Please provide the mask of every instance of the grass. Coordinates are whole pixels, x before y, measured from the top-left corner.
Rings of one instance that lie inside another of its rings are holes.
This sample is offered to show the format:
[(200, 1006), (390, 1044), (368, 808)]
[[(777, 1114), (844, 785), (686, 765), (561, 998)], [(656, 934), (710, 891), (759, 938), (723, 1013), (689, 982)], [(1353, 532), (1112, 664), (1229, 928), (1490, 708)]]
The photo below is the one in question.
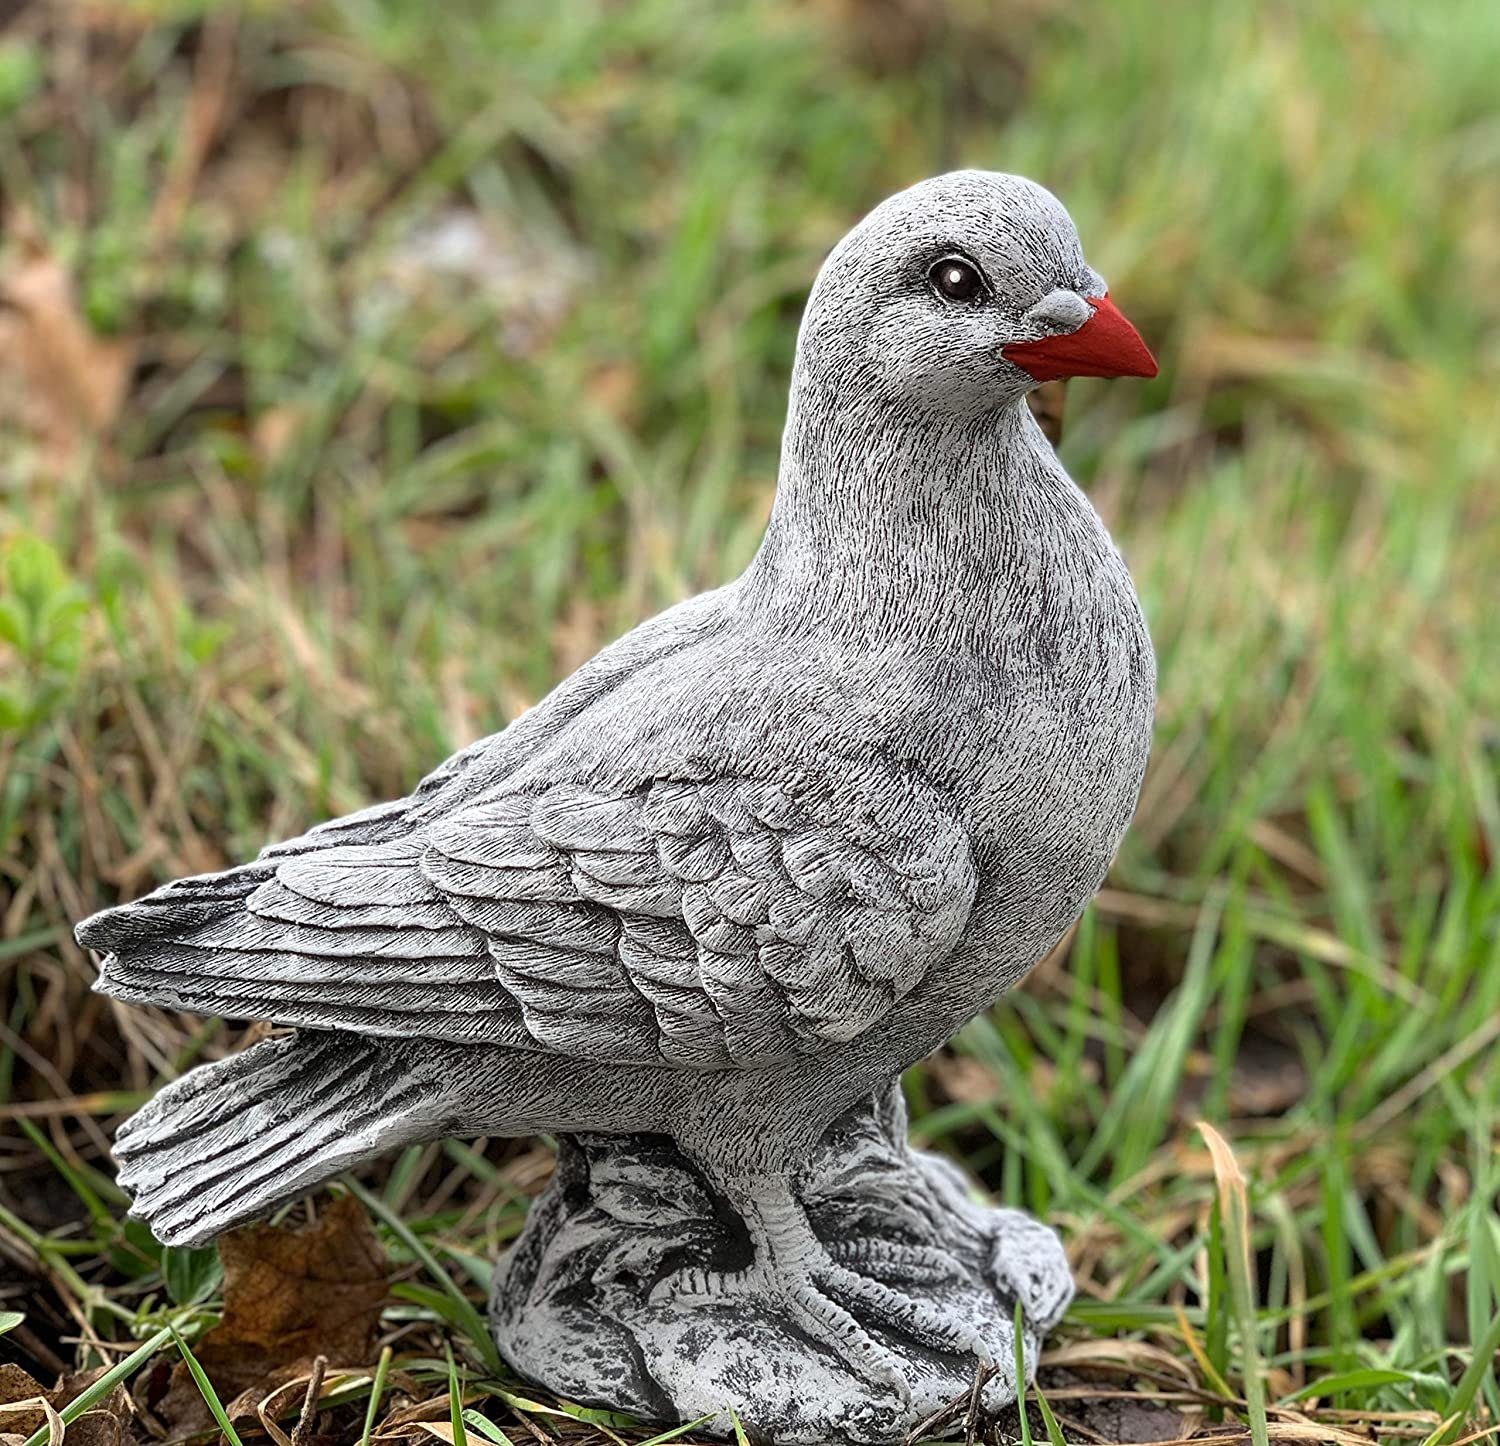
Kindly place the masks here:
[[(0, 37), (0, 855), (0, 1308), (27, 1312), (2, 1345), (39, 1372), (116, 1361), (213, 1318), (216, 1282), (122, 1221), (106, 1150), (110, 1127), (161, 1079), (243, 1042), (239, 1028), (106, 1006), (67, 930), (77, 916), (164, 878), (229, 862), (316, 819), (404, 789), (455, 746), (501, 724), (612, 635), (746, 562), (766, 514), (798, 307), (823, 251), (866, 206), (917, 176), (961, 162), (1029, 172), (1066, 199), (1095, 263), (1164, 362), (1154, 384), (1072, 384), (1062, 453), (1126, 548), (1152, 623), (1161, 673), (1158, 739), (1137, 822), (1106, 888), (1063, 954), (908, 1080), (917, 1138), (963, 1160), (994, 1194), (1061, 1226), (1081, 1291), (1043, 1366), (1044, 1393), (1067, 1440), (1116, 1439), (1114, 1389), (1180, 1436), (1256, 1420), (1257, 1434), (1457, 1441), (1495, 1430), (1500, 1082), (1500, 659), (1495, 644), (1500, 442), (1500, 22), (1488, 1), (1327, 0), (1324, 5), (962, 3), (945, 10), (893, 0), (699, 7), (688, 25), (675, 3), (403, 7), (366, 0), (232, 7), (157, 3), (25, 6)], [(514, 1234), (548, 1163), (536, 1141), (421, 1149), (364, 1177), (406, 1276), (387, 1318), (398, 1370), (439, 1399), (495, 1251)], [(495, 1396), (479, 1358), (466, 1388), (501, 1428), (639, 1440), (651, 1430), (541, 1413), (536, 1394)], [(88, 385), (68, 395), (20, 328), (40, 314), (46, 338), (78, 337)], [(1198, 1119), (1229, 1143), (1245, 1179), (1234, 1230)], [(334, 1412), (358, 1440), (369, 1390)]]

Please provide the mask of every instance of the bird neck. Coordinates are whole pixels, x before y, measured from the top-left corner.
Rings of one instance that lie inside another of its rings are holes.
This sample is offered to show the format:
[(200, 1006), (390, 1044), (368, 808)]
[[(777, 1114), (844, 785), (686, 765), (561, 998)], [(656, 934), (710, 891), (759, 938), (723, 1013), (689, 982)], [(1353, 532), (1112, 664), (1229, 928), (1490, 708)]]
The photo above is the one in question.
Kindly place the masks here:
[(885, 643), (902, 636), (923, 647), (984, 645), (1068, 571), (1067, 551), (1104, 556), (1112, 552), (1101, 522), (1061, 466), (1021, 397), (980, 421), (938, 419), (875, 403), (859, 406), (819, 393), (814, 383), (794, 379), (775, 501), (764, 542), (741, 582), (741, 599), (788, 631), (862, 636)]

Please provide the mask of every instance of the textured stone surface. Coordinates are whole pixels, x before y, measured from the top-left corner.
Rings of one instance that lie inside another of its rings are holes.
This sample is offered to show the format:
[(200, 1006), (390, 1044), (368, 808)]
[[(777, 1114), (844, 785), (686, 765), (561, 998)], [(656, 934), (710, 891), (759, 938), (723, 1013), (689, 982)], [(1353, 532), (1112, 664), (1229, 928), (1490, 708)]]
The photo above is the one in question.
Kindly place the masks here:
[(491, 1312), (500, 1349), (518, 1370), (572, 1399), (623, 1408), (653, 1420), (676, 1421), (717, 1413), (710, 1429), (729, 1435), (731, 1406), (744, 1423), (786, 1442), (881, 1442), (900, 1436), (973, 1384), (978, 1362), (997, 1364), (982, 1397), (991, 1410), (1014, 1401), (1014, 1306), (1024, 1308), (1026, 1360), (1036, 1362), (1040, 1338), (1061, 1315), (1074, 1289), (1057, 1235), (1021, 1212), (976, 1205), (951, 1162), (907, 1147), (899, 1091), (860, 1104), (833, 1127), (789, 1183), (822, 1257), (808, 1262), (814, 1283), (869, 1339), (873, 1371), (855, 1371), (848, 1359), (810, 1343), (782, 1294), (797, 1283), (773, 1272), (746, 1294), (727, 1294), (717, 1303), (687, 1302), (653, 1287), (685, 1267), (712, 1270), (749, 1264), (752, 1240), (731, 1199), (664, 1136), (580, 1136), (561, 1139), (558, 1170), (496, 1274)]
[(762, 547), (742, 577), (653, 617), (602, 651), (507, 728), (460, 751), (403, 797), (321, 825), (239, 867), (175, 883), (79, 925), (78, 940), (103, 955), (98, 989), (122, 1001), (266, 1020), (291, 1032), (170, 1084), (117, 1138), (122, 1183), (161, 1240), (202, 1242), (382, 1150), (444, 1135), (569, 1135), (563, 1172), (506, 1271), (496, 1326), (517, 1362), (575, 1394), (673, 1416), (738, 1400), (758, 1427), (782, 1437), (897, 1438), (921, 1408), (969, 1381), (975, 1356), (1006, 1357), (1011, 1290), (1042, 1329), (1067, 1291), (1055, 1243), (1020, 1216), (976, 1212), (936, 1162), (906, 1153), (890, 1082), (1002, 995), (1055, 945), (1101, 882), (1135, 806), (1150, 743), (1155, 660), (1129, 575), (1101, 520), (1059, 463), (1024, 403), (1041, 376), (1151, 374), (1150, 354), (1108, 298), (1057, 198), (1022, 178), (970, 171), (939, 177), (891, 197), (842, 240), (819, 271), (799, 334), (775, 502)]

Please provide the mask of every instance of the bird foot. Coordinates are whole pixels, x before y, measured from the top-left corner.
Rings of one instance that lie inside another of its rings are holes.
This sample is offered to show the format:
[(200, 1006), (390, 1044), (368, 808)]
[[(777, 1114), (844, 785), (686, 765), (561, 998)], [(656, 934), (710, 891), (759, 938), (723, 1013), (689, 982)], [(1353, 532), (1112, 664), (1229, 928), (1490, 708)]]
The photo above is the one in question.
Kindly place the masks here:
[(519, 1243), (497, 1272), (492, 1309), (498, 1343), (512, 1365), (566, 1395), (584, 1395), (663, 1422), (713, 1416), (712, 1434), (732, 1435), (735, 1419), (785, 1443), (891, 1446), (976, 1383), (976, 1368), (986, 1367), (979, 1402), (996, 1412), (1015, 1399), (1015, 1307), (1022, 1305), (1024, 1356), (1029, 1369), (1037, 1359), (1040, 1335), (1059, 1316), (1071, 1290), (1066, 1260), (1054, 1232), (1013, 1210), (987, 1208), (971, 1198), (963, 1177), (939, 1158), (908, 1150), (899, 1101), (869, 1102), (835, 1125), (794, 1174), (728, 1174), (707, 1168), (655, 1136), (563, 1137), (557, 1172)]
[[(866, 1237), (831, 1245), (828, 1252), (837, 1269), (824, 1279), (845, 1301), (864, 1307), (906, 1335), (935, 1350), (977, 1356), (988, 1363), (997, 1344), (1003, 1349), (1007, 1343), (989, 1340), (965, 1293), (959, 1305), (943, 1299), (943, 1287), (965, 1288), (972, 1280), (971, 1269), (945, 1248)], [(901, 1288), (908, 1285), (920, 1288), (920, 1295)]]
[(901, 1334), (934, 1351), (973, 1357), (989, 1365), (995, 1353), (996, 1343), (988, 1339), (971, 1311), (935, 1300), (918, 1298), (887, 1284), (833, 1264), (819, 1276), (822, 1283), (847, 1304), (872, 1315), (898, 1330)]
[(831, 1260), (817, 1265), (760, 1259), (740, 1271), (708, 1271), (690, 1268), (673, 1272), (656, 1283), (648, 1299), (653, 1306), (669, 1304), (689, 1308), (769, 1308), (785, 1318), (797, 1330), (833, 1356), (866, 1385), (893, 1391), (904, 1401), (909, 1394), (901, 1362), (820, 1286), (820, 1278), (841, 1272)]

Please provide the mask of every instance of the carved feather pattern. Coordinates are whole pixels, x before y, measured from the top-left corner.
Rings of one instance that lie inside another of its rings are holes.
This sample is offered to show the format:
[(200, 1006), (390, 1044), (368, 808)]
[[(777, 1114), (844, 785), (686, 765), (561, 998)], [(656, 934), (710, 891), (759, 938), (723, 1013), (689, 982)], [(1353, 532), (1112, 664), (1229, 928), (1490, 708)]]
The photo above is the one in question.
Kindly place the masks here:
[(179, 883), (89, 923), (89, 945), (112, 950), (102, 982), (114, 996), (297, 1025), (546, 1049), (579, 1058), (659, 1063), (690, 1069), (749, 1068), (777, 1063), (848, 1041), (881, 1020), (957, 942), (973, 899), (977, 879), (966, 833), (926, 784), (877, 765), (840, 790), (744, 778), (651, 779), (632, 789), (609, 790), (572, 783), (488, 795), (395, 840), (357, 843), (363, 826), (385, 833), (400, 810), (380, 810), (224, 875)]

